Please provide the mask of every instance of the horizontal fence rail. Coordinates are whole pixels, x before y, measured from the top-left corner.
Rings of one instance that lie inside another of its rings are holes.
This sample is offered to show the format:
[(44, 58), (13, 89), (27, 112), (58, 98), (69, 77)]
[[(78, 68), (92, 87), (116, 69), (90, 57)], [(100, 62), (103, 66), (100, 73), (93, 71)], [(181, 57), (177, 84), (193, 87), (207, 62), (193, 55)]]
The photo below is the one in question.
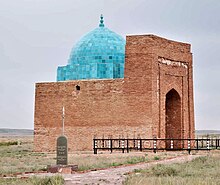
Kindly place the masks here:
[(125, 150), (127, 153), (132, 150), (141, 151), (147, 150), (151, 150), (156, 153), (156, 151), (161, 150), (171, 150), (175, 151), (180, 150), (186, 150), (190, 153), (193, 150), (203, 150), (220, 149), (220, 140), (219, 138), (213, 139), (214, 138), (186, 139), (160, 139), (157, 138), (153, 139), (93, 139), (93, 144), (94, 154), (98, 154), (98, 150), (107, 150), (111, 152), (113, 152), (113, 150), (119, 150), (123, 152), (124, 154)]

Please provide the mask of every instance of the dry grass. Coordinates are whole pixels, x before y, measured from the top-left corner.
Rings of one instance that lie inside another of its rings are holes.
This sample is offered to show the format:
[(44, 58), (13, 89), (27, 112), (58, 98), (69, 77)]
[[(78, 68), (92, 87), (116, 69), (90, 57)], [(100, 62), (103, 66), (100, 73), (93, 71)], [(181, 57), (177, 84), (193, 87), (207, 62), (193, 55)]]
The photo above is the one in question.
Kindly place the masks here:
[(0, 185), (62, 185), (64, 184), (64, 180), (62, 176), (58, 175), (54, 176), (48, 177), (36, 177), (36, 176), (26, 179), (9, 178), (8, 179), (2, 178), (0, 178)]
[(108, 153), (95, 155), (93, 154), (89, 154), (71, 155), (70, 162), (70, 163), (74, 164), (78, 164), (79, 168), (79, 170), (87, 170), (91, 169), (108, 168), (106, 167), (125, 165), (134, 164), (142, 162), (148, 162), (156, 160), (161, 160), (167, 158), (174, 157), (178, 155), (182, 155), (182, 153), (170, 153), (162, 152), (155, 154), (151, 152), (146, 153), (140, 152), (133, 152), (129, 153), (123, 153), (125, 154), (119, 153), (114, 153), (110, 154)]
[[(32, 152), (33, 150), (33, 139), (32, 137), (18, 138), (17, 137), (13, 139), (19, 141), (20, 145), (0, 146), (0, 164), (1, 168), (0, 169), (0, 174), (11, 174), (19, 172), (32, 171), (45, 170), (45, 167), (49, 164), (54, 164), (55, 159), (53, 159), (54, 156), (49, 155), (42, 153), (36, 153)], [(0, 140), (2, 141), (0, 142), (7, 142), (5, 141), (6, 139), (4, 138)], [(12, 139), (8, 139), (7, 141), (13, 141)]]
[[(33, 137), (13, 137), (9, 138), (5, 137), (4, 138), (0, 138), (0, 142), (9, 142), (19, 141), (20, 145), (0, 146), (0, 175), (8, 174), (12, 174), (20, 172), (27, 172), (33, 171), (46, 170), (47, 165), (52, 165), (56, 164), (56, 154), (41, 153), (37, 153), (33, 152)], [(163, 159), (178, 156), (183, 155), (180, 151), (179, 153), (173, 152), (168, 153), (164, 152), (160, 152), (156, 154), (152, 152), (145, 153), (143, 152), (136, 153), (138, 152), (124, 153), (124, 154), (117, 152), (111, 154), (108, 152), (103, 152), (105, 153), (95, 155), (91, 152), (86, 152), (80, 153), (69, 154), (69, 164), (75, 164), (79, 166), (79, 170), (85, 170), (105, 168), (113, 166), (117, 166), (127, 164), (136, 164), (136, 163)]]
[(148, 169), (142, 170), (135, 170), (134, 174), (129, 176), (124, 183), (124, 185), (181, 185), (220, 185), (220, 155), (219, 151), (215, 151), (210, 155), (194, 159), (193, 161), (181, 164), (159, 165), (157, 165)]

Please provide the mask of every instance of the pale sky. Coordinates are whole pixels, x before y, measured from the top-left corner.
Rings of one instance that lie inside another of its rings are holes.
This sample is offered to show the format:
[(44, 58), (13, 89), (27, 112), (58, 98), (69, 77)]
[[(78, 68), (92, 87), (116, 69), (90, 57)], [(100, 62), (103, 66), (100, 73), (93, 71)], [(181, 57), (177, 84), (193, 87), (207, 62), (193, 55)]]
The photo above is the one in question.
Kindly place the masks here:
[(130, 34), (153, 34), (170, 39), (182, 42), (186, 42), (192, 44), (192, 49), (194, 64), (194, 81), (195, 115), (196, 129), (216, 129), (220, 130), (220, 84), (219, 80), (220, 60), (220, 0), (149, 0), (0, 0), (0, 128), (34, 128), (34, 104), (35, 82), (49, 82), (56, 81), (56, 70), (58, 66), (67, 64), (70, 52), (75, 43), (84, 35), (98, 26), (100, 14), (104, 15), (105, 26), (124, 37)]

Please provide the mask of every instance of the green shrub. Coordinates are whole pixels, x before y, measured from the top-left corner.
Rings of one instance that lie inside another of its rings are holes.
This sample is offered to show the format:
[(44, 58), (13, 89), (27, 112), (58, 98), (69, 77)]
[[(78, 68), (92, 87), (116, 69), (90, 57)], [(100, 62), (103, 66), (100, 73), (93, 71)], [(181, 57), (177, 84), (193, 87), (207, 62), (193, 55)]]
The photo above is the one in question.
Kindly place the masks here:
[(135, 164), (141, 162), (145, 162), (146, 160), (146, 158), (144, 157), (135, 157), (131, 158), (127, 160), (127, 164)]
[(10, 141), (8, 142), (0, 142), (0, 146), (7, 146), (14, 145), (18, 145), (18, 141)]
[(155, 155), (154, 160), (160, 160), (160, 157), (156, 156)]
[(198, 157), (192, 160), (193, 164), (194, 163), (204, 164), (208, 159), (208, 157), (206, 156), (200, 156), (202, 157)]
[(123, 164), (121, 163), (114, 162), (109, 165), (111, 166), (119, 166)]
[(152, 167), (152, 171), (153, 175), (158, 176), (176, 176), (177, 174), (177, 170), (171, 166), (159, 165), (161, 164), (157, 165), (154, 167)]
[(37, 177), (35, 176), (31, 178), (31, 183), (32, 181), (33, 185), (64, 185), (64, 180), (62, 176), (60, 175), (55, 175), (57, 176), (45, 177)]
[(135, 173), (139, 173), (143, 171), (142, 169), (134, 169), (133, 172)]

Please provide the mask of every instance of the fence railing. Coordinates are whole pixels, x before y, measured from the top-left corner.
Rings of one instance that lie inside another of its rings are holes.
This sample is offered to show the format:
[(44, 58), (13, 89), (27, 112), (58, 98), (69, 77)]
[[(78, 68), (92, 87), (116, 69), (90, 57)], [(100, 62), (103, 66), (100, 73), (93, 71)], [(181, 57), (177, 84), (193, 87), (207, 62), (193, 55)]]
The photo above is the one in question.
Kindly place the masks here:
[(115, 150), (119, 150), (123, 152), (124, 154), (125, 150), (127, 153), (132, 150), (141, 151), (147, 150), (151, 150), (156, 153), (156, 151), (161, 150), (187, 150), (190, 154), (191, 150), (203, 150), (220, 149), (220, 140), (219, 138), (213, 139), (214, 138), (186, 139), (163, 139), (155, 138), (153, 139), (93, 139), (93, 144), (94, 154), (98, 154), (98, 150), (107, 150), (111, 152)]

